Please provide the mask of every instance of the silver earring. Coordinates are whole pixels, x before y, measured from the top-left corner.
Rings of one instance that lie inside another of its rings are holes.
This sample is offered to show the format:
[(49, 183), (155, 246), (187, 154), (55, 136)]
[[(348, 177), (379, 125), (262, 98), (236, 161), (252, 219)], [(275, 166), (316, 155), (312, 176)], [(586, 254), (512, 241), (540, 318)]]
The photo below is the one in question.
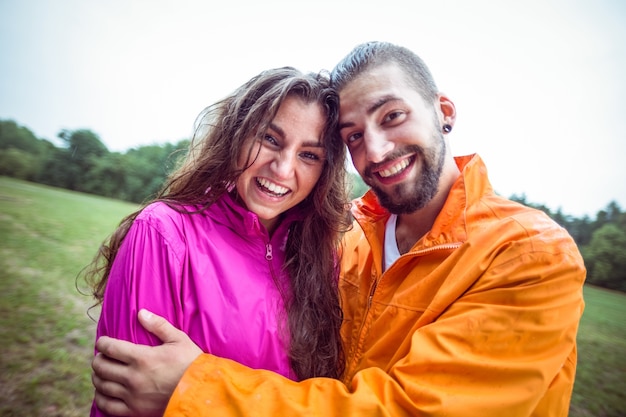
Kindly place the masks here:
[(448, 124), (444, 124), (443, 126), (443, 130), (446, 134), (447, 133), (451, 132), (452, 128), (452, 126)]

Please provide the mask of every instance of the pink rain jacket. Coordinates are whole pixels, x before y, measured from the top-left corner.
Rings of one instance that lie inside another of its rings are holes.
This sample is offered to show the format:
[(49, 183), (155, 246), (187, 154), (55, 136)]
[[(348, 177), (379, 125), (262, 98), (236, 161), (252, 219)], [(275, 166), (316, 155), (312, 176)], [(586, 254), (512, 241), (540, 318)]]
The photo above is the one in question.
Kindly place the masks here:
[[(281, 223), (271, 237), (256, 215), (243, 207), (227, 194), (201, 214), (186, 214), (177, 212), (163, 203), (152, 203), (141, 212), (129, 230), (114, 261), (105, 293), (101, 316), (97, 328), (97, 337), (105, 335), (147, 345), (159, 345), (161, 341), (144, 330), (137, 319), (137, 313), (142, 307), (164, 317), (185, 333), (206, 352), (237, 361), (250, 367), (271, 370), (292, 379), (297, 379), (288, 362), (288, 331), (281, 321), (284, 316), (284, 307), (277, 283), (290, 294), (288, 276), (282, 270), (285, 258), (285, 248), (289, 226), (298, 215), (292, 211)], [(91, 416), (105, 415), (93, 405)]]

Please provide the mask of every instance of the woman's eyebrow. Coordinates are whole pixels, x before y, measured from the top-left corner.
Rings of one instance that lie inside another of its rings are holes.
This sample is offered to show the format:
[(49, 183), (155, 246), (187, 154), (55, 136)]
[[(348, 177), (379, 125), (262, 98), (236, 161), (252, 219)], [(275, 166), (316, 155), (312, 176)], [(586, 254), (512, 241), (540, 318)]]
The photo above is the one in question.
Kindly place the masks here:
[[(304, 147), (316, 147), (320, 148), (324, 147), (320, 140), (313, 140), (311, 141), (306, 141), (302, 143), (303, 148)], [(269, 128), (273, 130), (277, 133), (284, 139), (285, 135), (284, 130), (277, 125), (273, 123), (269, 123)]]

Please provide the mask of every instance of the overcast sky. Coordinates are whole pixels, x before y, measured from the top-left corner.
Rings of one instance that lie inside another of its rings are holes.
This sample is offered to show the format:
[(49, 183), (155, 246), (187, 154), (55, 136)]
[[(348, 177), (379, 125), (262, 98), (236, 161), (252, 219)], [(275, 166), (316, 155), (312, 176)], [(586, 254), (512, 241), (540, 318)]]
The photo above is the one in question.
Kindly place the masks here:
[(406, 46), (418, 53), (429, 65), (440, 89), (456, 103), (458, 117), (450, 142), (456, 155), (478, 152), (486, 161), (494, 188), (502, 195), (525, 194), (528, 200), (577, 216), (596, 213), (614, 199), (626, 210), (626, 2), (619, 0), (431, 0), (210, 1), (170, 0), (0, 0), (0, 119), (11, 119), (31, 130), (38, 137), (54, 141), (60, 129), (91, 129), (111, 151), (123, 151), (139, 145), (171, 142), (190, 137), (195, 118), (200, 111), (264, 69), (289, 65), (305, 70), (329, 69), (358, 43), (370, 40), (386, 40)]

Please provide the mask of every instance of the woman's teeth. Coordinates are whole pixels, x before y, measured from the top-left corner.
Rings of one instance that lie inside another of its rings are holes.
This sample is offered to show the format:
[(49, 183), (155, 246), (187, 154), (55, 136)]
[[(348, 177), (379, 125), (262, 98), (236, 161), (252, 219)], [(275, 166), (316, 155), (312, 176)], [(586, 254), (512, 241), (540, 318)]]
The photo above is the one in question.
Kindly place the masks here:
[(257, 178), (256, 181), (259, 186), (268, 191), (276, 196), (282, 196), (288, 193), (289, 189), (276, 184), (267, 180), (263, 178)]

